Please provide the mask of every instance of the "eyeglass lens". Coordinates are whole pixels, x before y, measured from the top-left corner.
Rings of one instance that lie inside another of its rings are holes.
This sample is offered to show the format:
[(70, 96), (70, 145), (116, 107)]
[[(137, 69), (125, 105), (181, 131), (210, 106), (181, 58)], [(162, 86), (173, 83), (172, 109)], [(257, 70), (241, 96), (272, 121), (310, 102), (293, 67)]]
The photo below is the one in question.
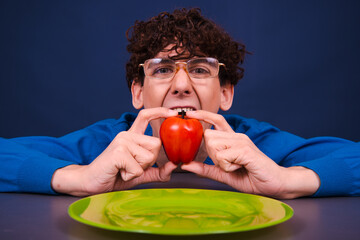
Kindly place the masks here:
[(178, 67), (182, 67), (182, 65), (186, 65), (186, 69), (188, 73), (191, 78), (198, 78), (202, 79), (217, 76), (219, 69), (219, 64), (217, 60), (213, 58), (195, 58), (190, 60), (186, 62), (176, 62), (170, 59), (164, 59), (157, 58), (153, 59), (150, 59), (145, 62), (144, 67), (145, 74), (150, 77), (158, 78), (163, 79), (172, 78), (178, 70)]

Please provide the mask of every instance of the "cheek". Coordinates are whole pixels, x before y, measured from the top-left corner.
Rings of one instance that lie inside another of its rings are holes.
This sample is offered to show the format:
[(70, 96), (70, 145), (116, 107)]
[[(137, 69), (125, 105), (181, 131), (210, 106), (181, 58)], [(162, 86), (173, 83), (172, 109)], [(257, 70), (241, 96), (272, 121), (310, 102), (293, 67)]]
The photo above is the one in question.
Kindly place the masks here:
[[(220, 90), (215, 87), (216, 88), (211, 88), (207, 87), (209, 88), (199, 89), (198, 90), (198, 96), (203, 110), (209, 111), (212, 112), (217, 113), (220, 107), (221, 98), (220, 95)], [(209, 91), (209, 89), (214, 89), (211, 91)]]
[[(153, 85), (147, 85), (146, 87), (144, 83), (143, 94), (144, 104), (144, 108), (149, 108), (162, 107), (162, 105), (168, 91), (168, 87), (160, 84), (155, 86)], [(155, 120), (149, 121), (153, 131), (153, 136), (158, 137), (159, 137), (159, 130), (163, 119), (157, 119)]]
[(159, 85), (155, 86), (146, 86), (144, 85), (143, 95), (144, 103), (144, 108), (148, 108), (161, 107), (162, 104), (167, 92), (167, 87)]

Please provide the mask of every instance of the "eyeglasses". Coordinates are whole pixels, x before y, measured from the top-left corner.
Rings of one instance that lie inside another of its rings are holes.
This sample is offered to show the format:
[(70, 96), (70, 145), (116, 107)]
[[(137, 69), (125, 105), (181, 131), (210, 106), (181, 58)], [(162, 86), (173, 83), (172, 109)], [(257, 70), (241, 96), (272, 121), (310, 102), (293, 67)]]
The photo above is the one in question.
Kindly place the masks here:
[(142, 66), (144, 70), (145, 76), (156, 79), (167, 80), (171, 80), (180, 69), (181, 64), (183, 69), (184, 67), (190, 78), (194, 80), (199, 79), (204, 79), (213, 78), (218, 76), (220, 66), (226, 66), (222, 63), (219, 63), (217, 59), (208, 57), (200, 57), (191, 59), (185, 62), (177, 62), (171, 59), (155, 58), (146, 60), (143, 64), (139, 64), (139, 66)]

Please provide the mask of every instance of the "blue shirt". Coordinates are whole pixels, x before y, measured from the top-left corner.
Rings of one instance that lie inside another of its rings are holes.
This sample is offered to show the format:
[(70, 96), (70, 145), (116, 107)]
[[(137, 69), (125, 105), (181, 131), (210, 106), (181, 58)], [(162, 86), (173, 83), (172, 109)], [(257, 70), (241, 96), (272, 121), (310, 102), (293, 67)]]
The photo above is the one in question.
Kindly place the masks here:
[[(51, 186), (51, 181), (54, 171), (71, 164), (78, 164), (83, 165), (91, 163), (110, 143), (119, 132), (128, 130), (137, 116), (132, 113), (125, 113), (118, 119), (103, 120), (83, 129), (58, 138), (52, 137), (24, 137), (9, 139), (0, 138), (0, 192), (33, 192), (55, 194)], [(320, 137), (305, 139), (280, 130), (269, 124), (235, 115), (223, 115), (235, 132), (246, 134), (257, 146), (261, 151), (280, 165), (285, 167), (296, 166), (303, 166), (313, 170), (319, 175), (321, 183), (320, 187), (314, 196), (360, 196), (360, 147), (359, 143), (332, 137)], [(152, 128), (148, 125), (145, 135), (152, 135)], [(212, 160), (208, 158), (205, 163), (212, 164)]]

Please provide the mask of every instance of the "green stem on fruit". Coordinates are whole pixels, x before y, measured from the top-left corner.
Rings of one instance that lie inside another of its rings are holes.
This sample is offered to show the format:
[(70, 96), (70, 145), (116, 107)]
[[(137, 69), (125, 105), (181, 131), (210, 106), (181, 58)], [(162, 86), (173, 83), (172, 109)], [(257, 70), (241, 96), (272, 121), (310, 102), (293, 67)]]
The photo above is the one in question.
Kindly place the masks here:
[(186, 113), (183, 109), (182, 111), (177, 113), (180, 115), (181, 115), (182, 119), (184, 119), (184, 118), (186, 114)]

